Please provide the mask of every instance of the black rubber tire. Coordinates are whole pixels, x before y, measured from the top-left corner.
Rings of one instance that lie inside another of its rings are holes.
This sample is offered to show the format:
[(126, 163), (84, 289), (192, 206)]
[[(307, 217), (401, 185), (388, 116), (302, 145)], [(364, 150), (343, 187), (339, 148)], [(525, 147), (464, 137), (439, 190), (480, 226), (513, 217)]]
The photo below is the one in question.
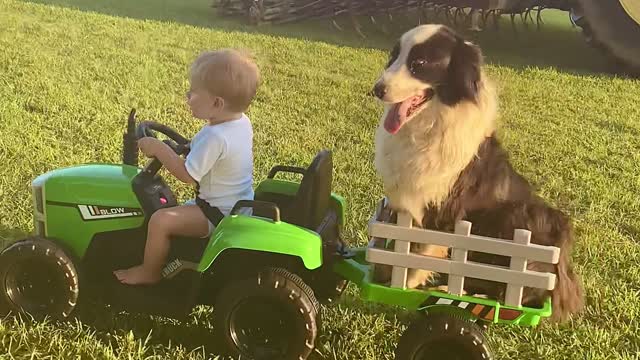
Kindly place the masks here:
[(348, 284), (348, 281), (332, 270), (331, 266), (323, 266), (322, 268), (311, 273), (307, 280), (313, 290), (314, 293), (319, 302), (323, 304), (330, 304), (338, 300), (342, 295)]
[(77, 307), (79, 296), (79, 279), (77, 270), (73, 262), (63, 249), (50, 240), (38, 237), (32, 237), (17, 242), (9, 246), (0, 253), (0, 315), (15, 314), (28, 314), (38, 321), (48, 317), (61, 320), (68, 318), (73, 314)]
[(304, 282), (304, 280), (297, 275), (292, 273), (285, 269), (281, 268), (270, 268), (269, 271), (273, 271), (273, 273), (278, 274), (283, 277), (291, 281), (300, 288), (300, 289), (311, 302), (313, 306), (314, 311), (319, 315), (320, 309), (320, 304), (312, 288)]
[(395, 355), (395, 360), (438, 360), (442, 359), (453, 360), (491, 360), (492, 356), (481, 329), (473, 322), (459, 318), (454, 315), (442, 314), (435, 314), (422, 317), (411, 324), (404, 332), (396, 348)]
[(615, 63), (617, 72), (635, 76), (640, 75), (640, 25), (624, 9), (619, 0), (573, 0), (584, 15), (577, 24), (583, 29), (583, 34), (588, 42), (611, 58)]
[(332, 274), (320, 280), (322, 282), (318, 286), (316, 292), (318, 295), (319, 301), (324, 304), (330, 304), (339, 300), (341, 297), (349, 282), (336, 274)]
[[(221, 292), (214, 307), (214, 333), (217, 339), (217, 344), (224, 355), (259, 360), (275, 359), (284, 360), (305, 360), (314, 349), (319, 330), (318, 317), (318, 303), (310, 288), (296, 275), (284, 269), (278, 268), (267, 268), (249, 277), (231, 281)], [(251, 345), (248, 333), (259, 333), (261, 343), (268, 342), (279, 343), (283, 347), (270, 352)], [(243, 328), (242, 323), (250, 325)]]

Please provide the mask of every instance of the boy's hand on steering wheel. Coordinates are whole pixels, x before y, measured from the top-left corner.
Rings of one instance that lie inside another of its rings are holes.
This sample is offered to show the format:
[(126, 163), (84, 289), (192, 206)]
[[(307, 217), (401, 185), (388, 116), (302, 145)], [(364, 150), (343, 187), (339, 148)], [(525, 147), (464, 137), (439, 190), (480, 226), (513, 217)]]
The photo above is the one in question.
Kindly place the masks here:
[(162, 146), (166, 145), (156, 138), (150, 137), (145, 137), (138, 140), (138, 146), (141, 152), (146, 156), (150, 158), (154, 157), (160, 148)]

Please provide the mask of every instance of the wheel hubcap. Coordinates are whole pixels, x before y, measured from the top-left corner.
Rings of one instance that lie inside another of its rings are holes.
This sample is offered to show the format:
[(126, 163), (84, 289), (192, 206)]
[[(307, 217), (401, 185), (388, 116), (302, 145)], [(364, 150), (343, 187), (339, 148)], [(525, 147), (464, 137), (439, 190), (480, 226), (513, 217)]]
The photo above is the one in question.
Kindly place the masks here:
[(472, 357), (472, 353), (462, 344), (454, 340), (449, 339), (449, 340), (432, 341), (424, 344), (419, 348), (415, 355), (414, 359), (419, 360), (435, 360), (439, 359), (458, 360), (467, 360)]
[(237, 348), (246, 355), (256, 359), (281, 359), (285, 357), (291, 342), (296, 336), (293, 332), (295, 328), (292, 315), (285, 305), (273, 299), (262, 297), (257, 297), (245, 300), (237, 305), (230, 314), (230, 325), (229, 329), (232, 340)]
[(21, 309), (26, 312), (35, 315), (51, 314), (55, 312), (55, 308), (67, 302), (65, 287), (64, 277), (52, 264), (36, 259), (26, 260), (12, 266), (7, 273), (4, 286), (10, 301), (14, 304), (15, 308)]
[(640, 0), (619, 0), (620, 3), (628, 15), (640, 26)]

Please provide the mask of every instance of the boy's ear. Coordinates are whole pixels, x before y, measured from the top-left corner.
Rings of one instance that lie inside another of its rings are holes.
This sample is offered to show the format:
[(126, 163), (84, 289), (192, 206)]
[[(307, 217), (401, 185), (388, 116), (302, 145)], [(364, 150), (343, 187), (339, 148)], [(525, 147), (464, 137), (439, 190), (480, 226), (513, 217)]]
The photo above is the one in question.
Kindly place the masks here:
[(213, 99), (213, 106), (220, 109), (224, 108), (224, 99), (220, 97), (216, 96)]

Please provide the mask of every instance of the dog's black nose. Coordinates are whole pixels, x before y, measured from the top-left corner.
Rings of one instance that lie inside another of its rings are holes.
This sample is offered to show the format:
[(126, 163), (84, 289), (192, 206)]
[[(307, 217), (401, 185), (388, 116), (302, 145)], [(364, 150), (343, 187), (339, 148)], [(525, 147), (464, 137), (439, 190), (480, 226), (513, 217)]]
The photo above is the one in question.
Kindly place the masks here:
[(373, 89), (373, 94), (380, 99), (383, 99), (387, 92), (387, 88), (386, 87), (382, 82), (377, 82)]

